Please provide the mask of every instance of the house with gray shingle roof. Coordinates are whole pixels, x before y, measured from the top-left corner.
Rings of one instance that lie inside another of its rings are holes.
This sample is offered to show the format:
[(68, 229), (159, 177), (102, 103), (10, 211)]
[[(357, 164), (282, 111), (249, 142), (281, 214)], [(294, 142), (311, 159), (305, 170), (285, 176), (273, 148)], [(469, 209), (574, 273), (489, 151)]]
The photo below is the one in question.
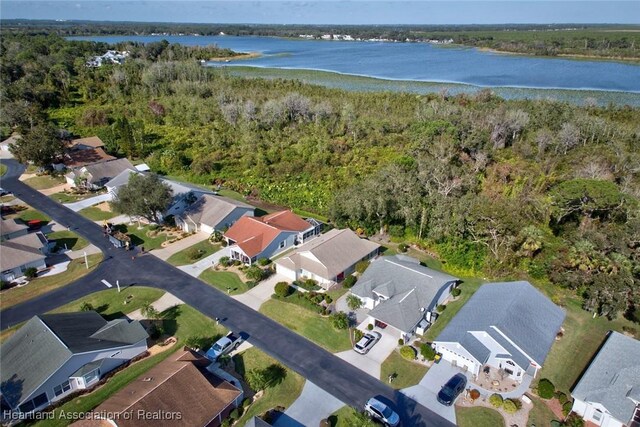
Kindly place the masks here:
[(254, 216), (255, 207), (245, 203), (225, 197), (210, 194), (206, 194), (201, 196), (198, 200), (184, 210), (185, 211), (175, 217), (176, 225), (180, 227), (186, 232), (203, 232), (207, 234), (211, 234), (215, 231), (223, 231), (227, 229), (243, 216)]
[(603, 427), (640, 426), (640, 341), (616, 332), (612, 331), (572, 391), (573, 403), (572, 411), (582, 417), (585, 421), (589, 421)]
[(37, 232), (17, 236), (7, 240), (3, 240), (0, 246), (0, 280), (8, 282), (12, 282), (16, 279), (24, 276), (26, 271), (30, 268), (34, 268), (40, 270), (46, 268), (46, 257), (49, 252), (50, 244), (42, 232)]
[(2, 363), (0, 390), (3, 403), (9, 406), (13, 411), (25, 413), (45, 408), (75, 391), (90, 388), (95, 385), (104, 375), (147, 350), (147, 333), (139, 322), (122, 319), (107, 321), (94, 311), (39, 315), (32, 318), (13, 335), (0, 345), (0, 359)]
[(417, 259), (402, 255), (382, 257), (372, 262), (350, 292), (363, 302), (363, 306), (369, 310), (370, 323), (385, 327), (389, 326), (395, 329), (402, 337), (407, 338), (413, 335), (421, 322), (425, 321), (429, 322), (434, 319), (435, 308), (446, 300), (449, 296), (451, 291), (460, 280), (456, 277), (422, 266)]
[(303, 244), (292, 253), (276, 261), (276, 271), (291, 280), (297, 280), (301, 278), (306, 278), (316, 280), (318, 284), (326, 288), (337, 282), (341, 282), (346, 277), (355, 271), (355, 266), (358, 262), (371, 259), (378, 255), (380, 246), (376, 243), (360, 238), (350, 229), (333, 229)]
[(499, 370), (511, 379), (522, 382), (525, 376), (535, 377), (542, 365), (564, 321), (565, 312), (529, 283), (525, 281), (484, 284), (468, 301), (434, 341), (435, 350), (442, 354), (443, 359), (477, 375), (485, 365)]

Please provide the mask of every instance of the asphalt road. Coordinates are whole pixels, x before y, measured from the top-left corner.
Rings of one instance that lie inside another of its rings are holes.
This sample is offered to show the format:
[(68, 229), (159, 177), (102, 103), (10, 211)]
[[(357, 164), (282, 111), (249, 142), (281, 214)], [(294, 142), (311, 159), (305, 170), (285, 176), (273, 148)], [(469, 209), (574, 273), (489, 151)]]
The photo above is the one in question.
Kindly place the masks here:
[(2, 179), (2, 188), (12, 192), (22, 200), (90, 241), (102, 250), (105, 256), (101, 265), (88, 275), (67, 286), (0, 311), (0, 326), (2, 330), (24, 321), (37, 314), (44, 313), (88, 294), (106, 289), (100, 280), (105, 279), (114, 284), (119, 279), (121, 286), (139, 284), (159, 288), (171, 293), (210, 318), (219, 318), (224, 326), (234, 331), (247, 333), (249, 342), (340, 400), (357, 408), (362, 408), (369, 396), (380, 396), (389, 401), (400, 415), (403, 426), (453, 426), (449, 421), (323, 349), (305, 338), (214, 288), (151, 255), (143, 255), (131, 260), (131, 252), (114, 248), (104, 236), (100, 226), (63, 206), (18, 180), (24, 168), (14, 160), (1, 160), (8, 168), (8, 172)]

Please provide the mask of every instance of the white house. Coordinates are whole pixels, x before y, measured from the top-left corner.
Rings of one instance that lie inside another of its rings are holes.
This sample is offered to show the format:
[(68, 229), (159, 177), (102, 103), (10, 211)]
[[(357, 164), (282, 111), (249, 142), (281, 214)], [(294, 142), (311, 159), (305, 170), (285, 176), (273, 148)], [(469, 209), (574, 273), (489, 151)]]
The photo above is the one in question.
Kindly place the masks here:
[(225, 232), (224, 236), (230, 247), (231, 259), (239, 260), (246, 264), (250, 264), (260, 258), (268, 258), (309, 240), (320, 234), (321, 224), (312, 218), (305, 220), (290, 211), (280, 211), (259, 218), (247, 216), (243, 216)]
[(46, 268), (46, 257), (49, 252), (49, 243), (45, 236), (40, 232), (36, 232), (12, 237), (11, 239), (3, 240), (0, 249), (0, 278), (2, 281), (11, 282), (20, 277), (24, 276), (27, 269), (32, 268), (39, 270)]
[(243, 216), (254, 216), (255, 207), (242, 202), (228, 198), (211, 194), (204, 194), (196, 202), (189, 206), (180, 214), (176, 216), (176, 225), (180, 227), (187, 232), (202, 232), (207, 234), (211, 234), (215, 231), (224, 231), (230, 227)]
[(483, 367), (498, 369), (511, 379), (521, 382), (525, 376), (535, 377), (542, 365), (561, 327), (565, 317), (565, 312), (529, 283), (524, 281), (485, 284), (473, 295), (434, 341), (435, 350), (442, 354), (442, 359), (478, 375)]
[(373, 242), (360, 238), (352, 231), (348, 229), (339, 230), (335, 229), (305, 243), (289, 255), (280, 259), (275, 262), (277, 272), (292, 280), (297, 280), (301, 278), (307, 278), (315, 280), (326, 289), (332, 284), (341, 281), (355, 270), (355, 264), (361, 261), (370, 259), (377, 256), (380, 246)]
[(612, 331), (572, 391), (573, 403), (572, 411), (581, 416), (584, 420), (603, 427), (640, 427), (640, 341), (616, 332)]
[(390, 326), (406, 340), (417, 332), (422, 333), (435, 318), (436, 307), (446, 301), (459, 279), (444, 273), (422, 266), (417, 259), (402, 255), (387, 256), (374, 260), (351, 290), (351, 294), (357, 296), (362, 302), (364, 307), (369, 309), (370, 323), (383, 327)]
[(95, 310), (85, 312), (37, 315), (30, 320), (0, 346), (0, 356), (2, 363), (0, 391), (4, 402), (12, 411), (26, 413), (44, 408), (75, 391), (92, 387), (107, 373), (147, 350), (147, 334), (139, 322), (122, 319), (107, 322)]

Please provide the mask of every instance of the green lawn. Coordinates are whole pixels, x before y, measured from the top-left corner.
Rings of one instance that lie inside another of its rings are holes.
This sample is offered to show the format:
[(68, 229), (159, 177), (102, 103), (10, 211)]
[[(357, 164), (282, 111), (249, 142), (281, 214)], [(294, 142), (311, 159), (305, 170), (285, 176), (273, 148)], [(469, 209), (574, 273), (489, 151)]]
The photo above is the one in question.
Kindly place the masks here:
[(210, 268), (210, 269), (204, 271), (199, 277), (200, 279), (224, 292), (227, 292), (231, 295), (241, 294), (249, 290), (248, 286), (241, 280), (237, 274), (230, 272), (216, 271)]
[[(143, 360), (121, 371), (108, 380), (106, 384), (89, 394), (75, 399), (56, 409), (56, 414), (60, 411), (80, 413), (86, 412), (94, 408), (138, 377), (142, 375), (158, 363), (165, 359), (174, 352), (182, 348), (186, 340), (191, 336), (201, 336), (206, 335), (212, 339), (226, 333), (225, 329), (215, 324), (215, 322), (189, 306), (182, 305), (175, 309), (168, 309), (166, 315), (164, 330), (178, 338), (178, 342), (169, 350)], [(48, 427), (65, 426), (70, 422), (63, 419), (40, 421), (36, 426)]]
[(174, 254), (166, 260), (167, 262), (176, 266), (191, 264), (214, 253), (221, 248), (221, 244), (213, 244), (207, 239)]
[[(304, 385), (305, 380), (300, 375), (285, 367), (286, 371), (286, 375), (283, 381), (274, 387), (266, 389), (262, 397), (253, 403), (247, 410), (240, 419), (237, 425), (242, 426), (253, 416), (260, 415), (268, 410), (277, 406), (281, 406), (287, 408), (295, 401), (300, 394)], [(243, 373), (252, 369), (263, 369), (273, 364), (279, 362), (254, 347), (249, 349), (234, 357), (236, 369), (239, 373)]]
[[(458, 427), (497, 427), (505, 425), (504, 420), (500, 413), (492, 409), (483, 407), (475, 407), (467, 408), (455, 407), (457, 423)], [(535, 427), (539, 427), (537, 423)]]
[(75, 202), (96, 196), (105, 193), (105, 191), (86, 191), (88, 192), (81, 193), (59, 192), (48, 196), (52, 199), (61, 203), (71, 203)]
[(541, 399), (533, 396), (530, 397), (533, 403), (533, 407), (530, 412), (527, 424), (529, 426), (534, 425), (537, 427), (551, 427), (551, 421), (556, 419), (555, 415), (545, 404)]
[(135, 246), (144, 246), (145, 251), (149, 251), (160, 248), (163, 242), (170, 240), (166, 234), (160, 232), (153, 236), (148, 234), (154, 228), (158, 226), (146, 225), (139, 229), (137, 223), (131, 225), (121, 224), (117, 224), (117, 230), (125, 233), (131, 237), (131, 243)]
[(93, 221), (101, 221), (108, 220), (118, 215), (118, 214), (111, 211), (105, 211), (94, 206), (93, 206), (82, 209), (78, 213), (87, 218)]
[(26, 223), (31, 220), (40, 220), (45, 224), (51, 221), (49, 217), (42, 213), (32, 208), (27, 208), (27, 209), (20, 211), (15, 214), (8, 216), (13, 218), (18, 219)]
[(329, 319), (299, 306), (285, 302), (271, 299), (263, 304), (260, 308), (260, 312), (273, 319), (297, 333), (305, 337), (333, 353), (347, 350), (351, 348), (351, 343), (348, 330), (337, 330), (330, 324)]
[(400, 352), (394, 350), (382, 364), (380, 377), (381, 381), (388, 383), (388, 379), (391, 374), (395, 374), (395, 377), (390, 386), (396, 389), (406, 388), (415, 385), (419, 383), (427, 372), (428, 368), (420, 363), (412, 362), (403, 358), (399, 353)]
[(232, 190), (226, 189), (220, 189), (222, 190), (218, 190), (218, 194), (225, 197), (239, 201), (246, 203), (248, 203), (247, 202), (243, 195), (239, 193)]
[(89, 242), (72, 231), (68, 231), (59, 231), (50, 233), (46, 236), (48, 240), (56, 240), (56, 249), (62, 249), (66, 248), (72, 250), (78, 250), (84, 248), (89, 245)]
[(353, 407), (346, 405), (341, 408), (332, 414), (329, 418), (332, 427), (351, 427), (356, 425), (361, 426), (372, 427), (379, 425), (373, 421), (370, 421), (370, 424), (363, 424), (361, 420), (357, 420), (356, 417), (357, 412)]
[(35, 278), (26, 286), (6, 290), (1, 293), (0, 302), (2, 309), (9, 307), (64, 286), (87, 274), (97, 266), (102, 259), (102, 254), (88, 255), (89, 269), (86, 269), (84, 258), (75, 259), (70, 262), (66, 271), (62, 273), (50, 276)]
[(463, 306), (479, 288), (482, 283), (482, 281), (478, 279), (464, 279), (463, 283), (459, 286), (461, 293), (456, 300), (450, 302), (446, 305), (446, 309), (440, 314), (434, 324), (429, 328), (424, 336), (425, 340), (430, 342), (434, 340)]
[(61, 176), (55, 177), (48, 175), (43, 175), (39, 176), (35, 176), (27, 179), (23, 182), (26, 184), (37, 190), (41, 190), (51, 188), (57, 186), (66, 182), (65, 178)]
[(8, 169), (6, 165), (2, 164), (0, 164), (0, 176), (2, 176), (6, 173)]
[(604, 340), (606, 333), (610, 330), (621, 332), (623, 326), (634, 327), (637, 331), (639, 326), (620, 316), (615, 321), (610, 321), (602, 317), (593, 318), (592, 314), (582, 309), (580, 301), (576, 298), (565, 298), (566, 319), (563, 325), (565, 330), (563, 338), (554, 343), (537, 378), (547, 378), (560, 390), (568, 394), (571, 388), (587, 366), (590, 360)]
[(51, 313), (59, 313), (80, 311), (83, 304), (88, 303), (98, 312), (104, 317), (109, 320), (121, 317), (126, 314), (139, 309), (146, 303), (152, 303), (160, 298), (164, 295), (164, 291), (153, 288), (141, 286), (134, 286), (130, 287), (123, 287), (119, 293), (116, 287), (96, 292), (77, 300), (57, 308)]

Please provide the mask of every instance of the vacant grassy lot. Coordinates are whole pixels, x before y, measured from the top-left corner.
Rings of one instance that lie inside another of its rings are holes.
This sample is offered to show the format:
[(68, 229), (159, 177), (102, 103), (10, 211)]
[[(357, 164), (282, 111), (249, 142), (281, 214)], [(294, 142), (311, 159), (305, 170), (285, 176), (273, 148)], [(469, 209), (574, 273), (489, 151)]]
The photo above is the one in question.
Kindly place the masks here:
[(83, 258), (72, 260), (69, 264), (67, 270), (62, 273), (50, 276), (36, 278), (30, 281), (28, 285), (20, 287), (15, 287), (1, 292), (0, 304), (3, 309), (20, 303), (69, 284), (72, 282), (85, 275), (96, 267), (102, 259), (102, 254), (88, 255), (89, 269), (86, 268)]
[(497, 427), (505, 425), (504, 420), (500, 413), (492, 409), (483, 407), (464, 408), (456, 407), (455, 409), (456, 413), (457, 425), (460, 427)]
[(395, 377), (390, 386), (396, 389), (406, 388), (415, 385), (419, 383), (427, 372), (428, 368), (424, 365), (407, 360), (402, 357), (399, 352), (394, 350), (382, 364), (380, 377), (381, 381), (388, 383), (388, 379), (390, 375), (395, 374)]
[[(246, 412), (240, 419), (237, 425), (242, 426), (253, 416), (262, 414), (268, 410), (277, 406), (288, 407), (297, 399), (301, 392), (305, 382), (304, 378), (291, 370), (285, 367), (286, 374), (282, 382), (273, 387), (266, 389), (262, 397), (250, 406)], [(234, 357), (235, 366), (237, 371), (242, 374), (253, 369), (264, 369), (279, 362), (254, 347), (249, 349)]]
[(94, 206), (90, 206), (92, 207), (85, 208), (79, 211), (78, 213), (87, 218), (93, 221), (101, 221), (108, 220), (118, 215), (111, 211), (106, 211)]
[(347, 350), (351, 348), (351, 343), (348, 330), (337, 330), (331, 325), (329, 319), (299, 306), (282, 301), (270, 299), (263, 304), (260, 308), (260, 312), (273, 319), (297, 333), (305, 337), (333, 353)]
[(205, 239), (204, 241), (200, 242), (174, 254), (166, 260), (167, 262), (176, 266), (191, 264), (214, 253), (221, 248), (221, 244), (214, 244)]
[(532, 397), (533, 407), (530, 411), (528, 420), (527, 425), (534, 425), (537, 427), (551, 427), (551, 421), (557, 418), (555, 415), (545, 404), (540, 398), (535, 397), (531, 396)]
[(427, 331), (424, 337), (428, 341), (433, 341), (440, 333), (463, 306), (479, 288), (482, 282), (478, 279), (464, 279), (464, 282), (460, 285), (461, 293), (457, 299), (448, 303), (445, 310), (441, 313), (435, 322)]
[(241, 294), (249, 290), (248, 286), (240, 279), (238, 275), (232, 272), (222, 272), (216, 271), (210, 268), (202, 273), (199, 278), (212, 286), (218, 288), (218, 289), (231, 295)]
[(48, 175), (43, 175), (39, 176), (35, 176), (27, 179), (23, 182), (37, 190), (41, 190), (51, 188), (65, 183), (66, 182), (65, 178), (61, 176), (57, 177), (52, 176)]
[[(175, 309), (170, 309), (164, 313), (167, 317), (164, 321), (164, 328), (166, 332), (177, 337), (178, 341), (171, 349), (136, 363), (116, 374), (102, 387), (87, 395), (76, 398), (57, 409), (56, 414), (58, 411), (84, 413), (94, 408), (135, 379), (143, 374), (176, 351), (182, 348), (187, 339), (192, 336), (199, 336), (204, 333), (213, 336), (221, 336), (227, 331), (207, 317), (188, 306), (182, 305)], [(69, 420), (58, 419), (42, 421), (36, 424), (37, 426), (48, 427), (66, 426)]]
[[(576, 297), (565, 298), (566, 319), (563, 326), (565, 330), (563, 338), (554, 343), (544, 363), (543, 368), (537, 378), (547, 378), (560, 390), (568, 394), (570, 389), (587, 366), (590, 360), (606, 337), (606, 333), (610, 330), (621, 332), (623, 326), (639, 329), (638, 325), (631, 322), (620, 316), (612, 322), (602, 317), (593, 318), (592, 314), (582, 309), (580, 301)], [(638, 338), (638, 331), (635, 336)]]
[(71, 231), (65, 231), (60, 231), (49, 233), (47, 236), (47, 240), (56, 240), (56, 249), (63, 249), (78, 250), (84, 248), (89, 245), (88, 241), (75, 233)]

